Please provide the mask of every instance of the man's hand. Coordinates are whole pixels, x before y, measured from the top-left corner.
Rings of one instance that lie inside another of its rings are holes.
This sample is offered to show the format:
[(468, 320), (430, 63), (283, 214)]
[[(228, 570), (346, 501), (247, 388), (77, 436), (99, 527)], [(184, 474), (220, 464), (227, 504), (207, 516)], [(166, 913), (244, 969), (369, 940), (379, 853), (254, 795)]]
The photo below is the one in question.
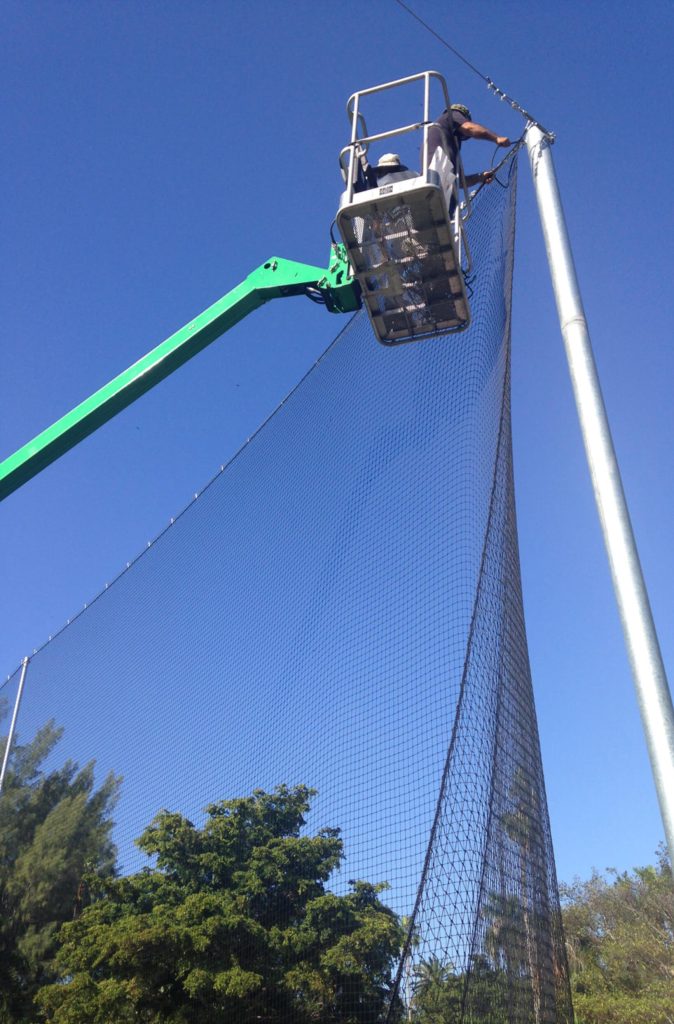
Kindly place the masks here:
[(470, 186), (478, 184), (487, 184), (493, 181), (495, 173), (492, 169), (487, 170), (466, 176), (465, 180), (467, 186)]
[(496, 144), (501, 147), (507, 147), (511, 145), (511, 141), (509, 137), (497, 136), (496, 140)]

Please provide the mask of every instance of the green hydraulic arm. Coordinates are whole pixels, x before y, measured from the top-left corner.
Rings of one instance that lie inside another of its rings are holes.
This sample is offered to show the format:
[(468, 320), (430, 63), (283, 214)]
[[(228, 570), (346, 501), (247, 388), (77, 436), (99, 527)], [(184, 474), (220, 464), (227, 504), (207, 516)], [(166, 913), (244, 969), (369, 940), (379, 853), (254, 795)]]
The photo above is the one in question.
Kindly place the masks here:
[(328, 270), (280, 258), (272, 258), (250, 274), (245, 280), (171, 336), (0, 464), (0, 501), (6, 497), (173, 372), (257, 308), (273, 299), (298, 295), (305, 295), (324, 304), (329, 311), (342, 313), (356, 311), (360, 306), (360, 291), (349, 272), (349, 266), (343, 245), (333, 245)]

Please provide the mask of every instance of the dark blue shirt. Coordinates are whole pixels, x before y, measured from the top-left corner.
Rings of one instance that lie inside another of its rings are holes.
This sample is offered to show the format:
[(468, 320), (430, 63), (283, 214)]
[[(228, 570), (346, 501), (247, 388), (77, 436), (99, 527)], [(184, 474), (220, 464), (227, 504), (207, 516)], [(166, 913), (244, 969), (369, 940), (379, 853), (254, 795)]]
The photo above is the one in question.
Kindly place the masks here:
[(435, 124), (431, 125), (428, 132), (428, 153), (429, 161), (437, 147), (441, 146), (455, 167), (456, 159), (461, 147), (462, 139), (458, 132), (458, 128), (464, 123), (468, 121), (467, 117), (457, 110), (446, 109), (437, 119)]
[(405, 165), (400, 164), (396, 165), (392, 165), (372, 168), (373, 175), (377, 185), (389, 184), (398, 181), (410, 179), (417, 177), (416, 173), (410, 170)]

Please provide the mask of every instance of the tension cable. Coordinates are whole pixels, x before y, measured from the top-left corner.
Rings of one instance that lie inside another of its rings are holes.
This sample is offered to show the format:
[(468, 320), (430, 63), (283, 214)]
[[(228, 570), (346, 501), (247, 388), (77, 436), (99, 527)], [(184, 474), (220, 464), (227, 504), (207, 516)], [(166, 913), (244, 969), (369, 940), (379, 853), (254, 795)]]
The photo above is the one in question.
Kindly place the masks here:
[(554, 141), (555, 137), (554, 133), (545, 128), (539, 121), (516, 101), (496, 85), (490, 77), (484, 74), (426, 22), (402, 0), (395, 0), (395, 2), (414, 18), (431, 34), (465, 64), (486, 83), (489, 90), (501, 100), (507, 102), (512, 108), (523, 116), (527, 121), (536, 125), (550, 141)]

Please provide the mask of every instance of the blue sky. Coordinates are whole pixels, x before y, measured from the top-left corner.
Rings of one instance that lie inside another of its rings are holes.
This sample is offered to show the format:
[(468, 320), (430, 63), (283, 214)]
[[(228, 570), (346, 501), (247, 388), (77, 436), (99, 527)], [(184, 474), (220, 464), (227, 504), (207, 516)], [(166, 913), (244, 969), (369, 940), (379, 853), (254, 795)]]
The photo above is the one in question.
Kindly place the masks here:
[[(453, 98), (470, 104), (475, 117), (499, 132), (518, 136), (522, 121), (392, 1), (328, 3), (8, 2), (0, 14), (5, 53), (0, 68), (4, 110), (2, 281), (3, 371), (0, 380), (0, 455), (10, 453), (225, 292), (272, 254), (323, 265), (340, 188), (336, 154), (346, 141), (345, 102), (353, 90), (434, 66), (446, 75)], [(672, 236), (669, 66), (674, 24), (672, 4), (498, 3), (451, 5), (415, 0), (416, 12), (558, 135), (554, 155), (605, 398), (666, 665), (674, 665), (672, 558)], [(662, 830), (580, 438), (527, 167), (521, 162), (513, 326), (513, 410), (516, 482), (525, 608), (558, 873), (564, 880), (610, 864), (622, 868), (651, 861)], [(295, 300), (266, 307), (4, 503), (0, 511), (3, 576), (1, 666), (7, 672), (101, 589), (246, 439), (326, 347), (340, 323), (307, 301)], [(486, 167), (493, 149), (475, 143), (464, 152), (468, 171)]]

